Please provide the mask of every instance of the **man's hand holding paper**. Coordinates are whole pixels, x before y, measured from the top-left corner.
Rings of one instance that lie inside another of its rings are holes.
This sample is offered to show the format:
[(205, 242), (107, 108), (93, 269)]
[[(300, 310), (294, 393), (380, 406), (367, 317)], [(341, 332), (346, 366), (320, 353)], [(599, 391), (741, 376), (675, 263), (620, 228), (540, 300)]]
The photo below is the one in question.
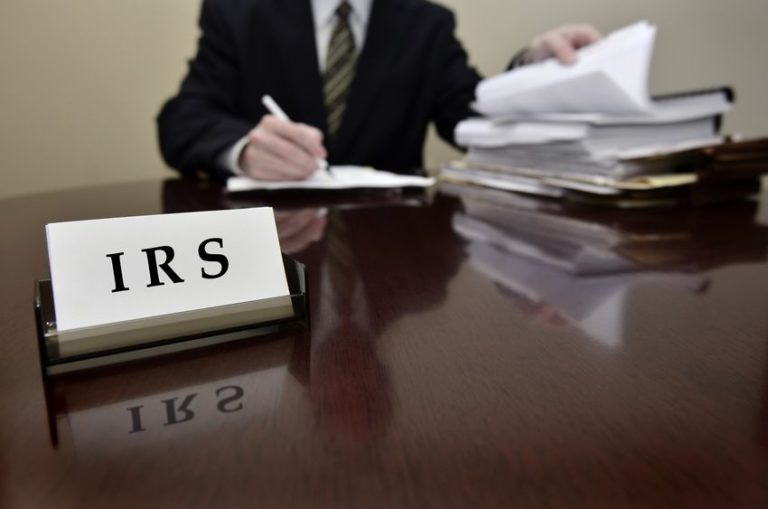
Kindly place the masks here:
[(587, 24), (562, 25), (544, 33), (533, 39), (528, 48), (525, 60), (529, 63), (539, 62), (551, 58), (555, 58), (564, 65), (569, 65), (577, 62), (577, 50), (601, 40), (603, 36), (593, 27)]

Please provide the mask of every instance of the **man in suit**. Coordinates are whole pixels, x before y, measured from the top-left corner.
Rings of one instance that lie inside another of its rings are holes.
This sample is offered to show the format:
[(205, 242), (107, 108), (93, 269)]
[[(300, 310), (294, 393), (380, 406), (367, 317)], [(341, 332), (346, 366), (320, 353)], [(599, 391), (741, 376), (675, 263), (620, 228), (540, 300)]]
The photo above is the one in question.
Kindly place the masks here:
[[(453, 144), (454, 126), (472, 114), (470, 107), (480, 75), (468, 64), (466, 53), (454, 35), (455, 21), (450, 10), (424, 0), (203, 0), (200, 22), (202, 33), (198, 50), (177, 96), (166, 102), (158, 118), (160, 148), (167, 163), (185, 174), (220, 179), (239, 173), (262, 179), (304, 179), (316, 171), (318, 158), (327, 158), (330, 164), (359, 164), (405, 173), (421, 167), (427, 125), (433, 121), (441, 137)], [(574, 50), (597, 40), (601, 36), (588, 25), (560, 27), (539, 37), (513, 60), (513, 64), (556, 57), (566, 64), (576, 59)], [(270, 94), (293, 121), (280, 120), (268, 114), (260, 101), (264, 94)]]

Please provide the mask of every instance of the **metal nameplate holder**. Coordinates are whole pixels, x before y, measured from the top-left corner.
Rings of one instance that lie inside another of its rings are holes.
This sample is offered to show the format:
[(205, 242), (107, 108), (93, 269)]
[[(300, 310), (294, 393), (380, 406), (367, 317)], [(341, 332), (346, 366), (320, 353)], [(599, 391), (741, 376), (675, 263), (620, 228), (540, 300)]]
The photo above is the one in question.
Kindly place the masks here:
[[(51, 281), (47, 280), (36, 281), (34, 302), (41, 367), (44, 376), (56, 375), (162, 355), (243, 339), (251, 338), (279, 331), (287, 327), (309, 327), (309, 309), (306, 266), (283, 253), (282, 257), (289, 289), (292, 314), (284, 318), (261, 321), (255, 318), (253, 323), (235, 327), (175, 335), (167, 330), (155, 337), (134, 344), (115, 347), (106, 341), (104, 346), (88, 352), (68, 355), (61, 353)], [(182, 321), (184, 313), (179, 313), (179, 317)]]

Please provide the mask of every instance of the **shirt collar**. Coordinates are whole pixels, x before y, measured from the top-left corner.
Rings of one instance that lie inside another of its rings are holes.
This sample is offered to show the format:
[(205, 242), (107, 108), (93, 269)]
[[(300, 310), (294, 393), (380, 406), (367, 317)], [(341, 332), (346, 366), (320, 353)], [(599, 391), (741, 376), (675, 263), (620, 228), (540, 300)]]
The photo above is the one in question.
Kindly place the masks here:
[[(341, 0), (311, 0), (315, 28), (319, 29), (329, 24), (334, 22), (335, 12)], [(373, 0), (347, 0), (352, 8), (351, 16), (363, 26), (367, 25), (372, 6)]]

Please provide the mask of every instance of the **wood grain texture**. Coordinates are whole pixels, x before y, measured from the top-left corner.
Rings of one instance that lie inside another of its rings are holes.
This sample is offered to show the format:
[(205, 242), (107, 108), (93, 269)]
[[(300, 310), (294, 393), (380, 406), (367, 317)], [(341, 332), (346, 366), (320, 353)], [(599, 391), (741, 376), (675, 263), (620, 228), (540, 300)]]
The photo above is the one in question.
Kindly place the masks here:
[[(707, 231), (686, 259), (702, 261), (672, 270), (636, 274), (609, 299), (599, 300), (591, 292), (563, 298), (569, 290), (590, 287), (564, 277), (546, 299), (536, 299), (485, 276), (451, 224), (462, 203), (442, 195), (420, 206), (414, 197), (387, 194), (227, 198), (219, 190), (180, 180), (88, 189), (0, 201), (2, 287), (0, 343), (0, 506), (4, 508), (130, 507), (423, 508), (503, 507), (686, 508), (768, 508), (768, 236), (753, 224), (745, 205), (720, 207), (697, 213), (668, 211), (655, 215), (660, 227), (676, 220)], [(47, 276), (44, 223), (54, 221), (267, 204), (277, 207), (282, 238), (310, 271), (311, 333), (293, 332), (55, 379), (51, 406), (47, 409), (36, 354), (31, 282)], [(46, 418), (49, 409), (56, 420), (60, 443), (51, 446)], [(531, 286), (552, 284), (530, 275)]]

